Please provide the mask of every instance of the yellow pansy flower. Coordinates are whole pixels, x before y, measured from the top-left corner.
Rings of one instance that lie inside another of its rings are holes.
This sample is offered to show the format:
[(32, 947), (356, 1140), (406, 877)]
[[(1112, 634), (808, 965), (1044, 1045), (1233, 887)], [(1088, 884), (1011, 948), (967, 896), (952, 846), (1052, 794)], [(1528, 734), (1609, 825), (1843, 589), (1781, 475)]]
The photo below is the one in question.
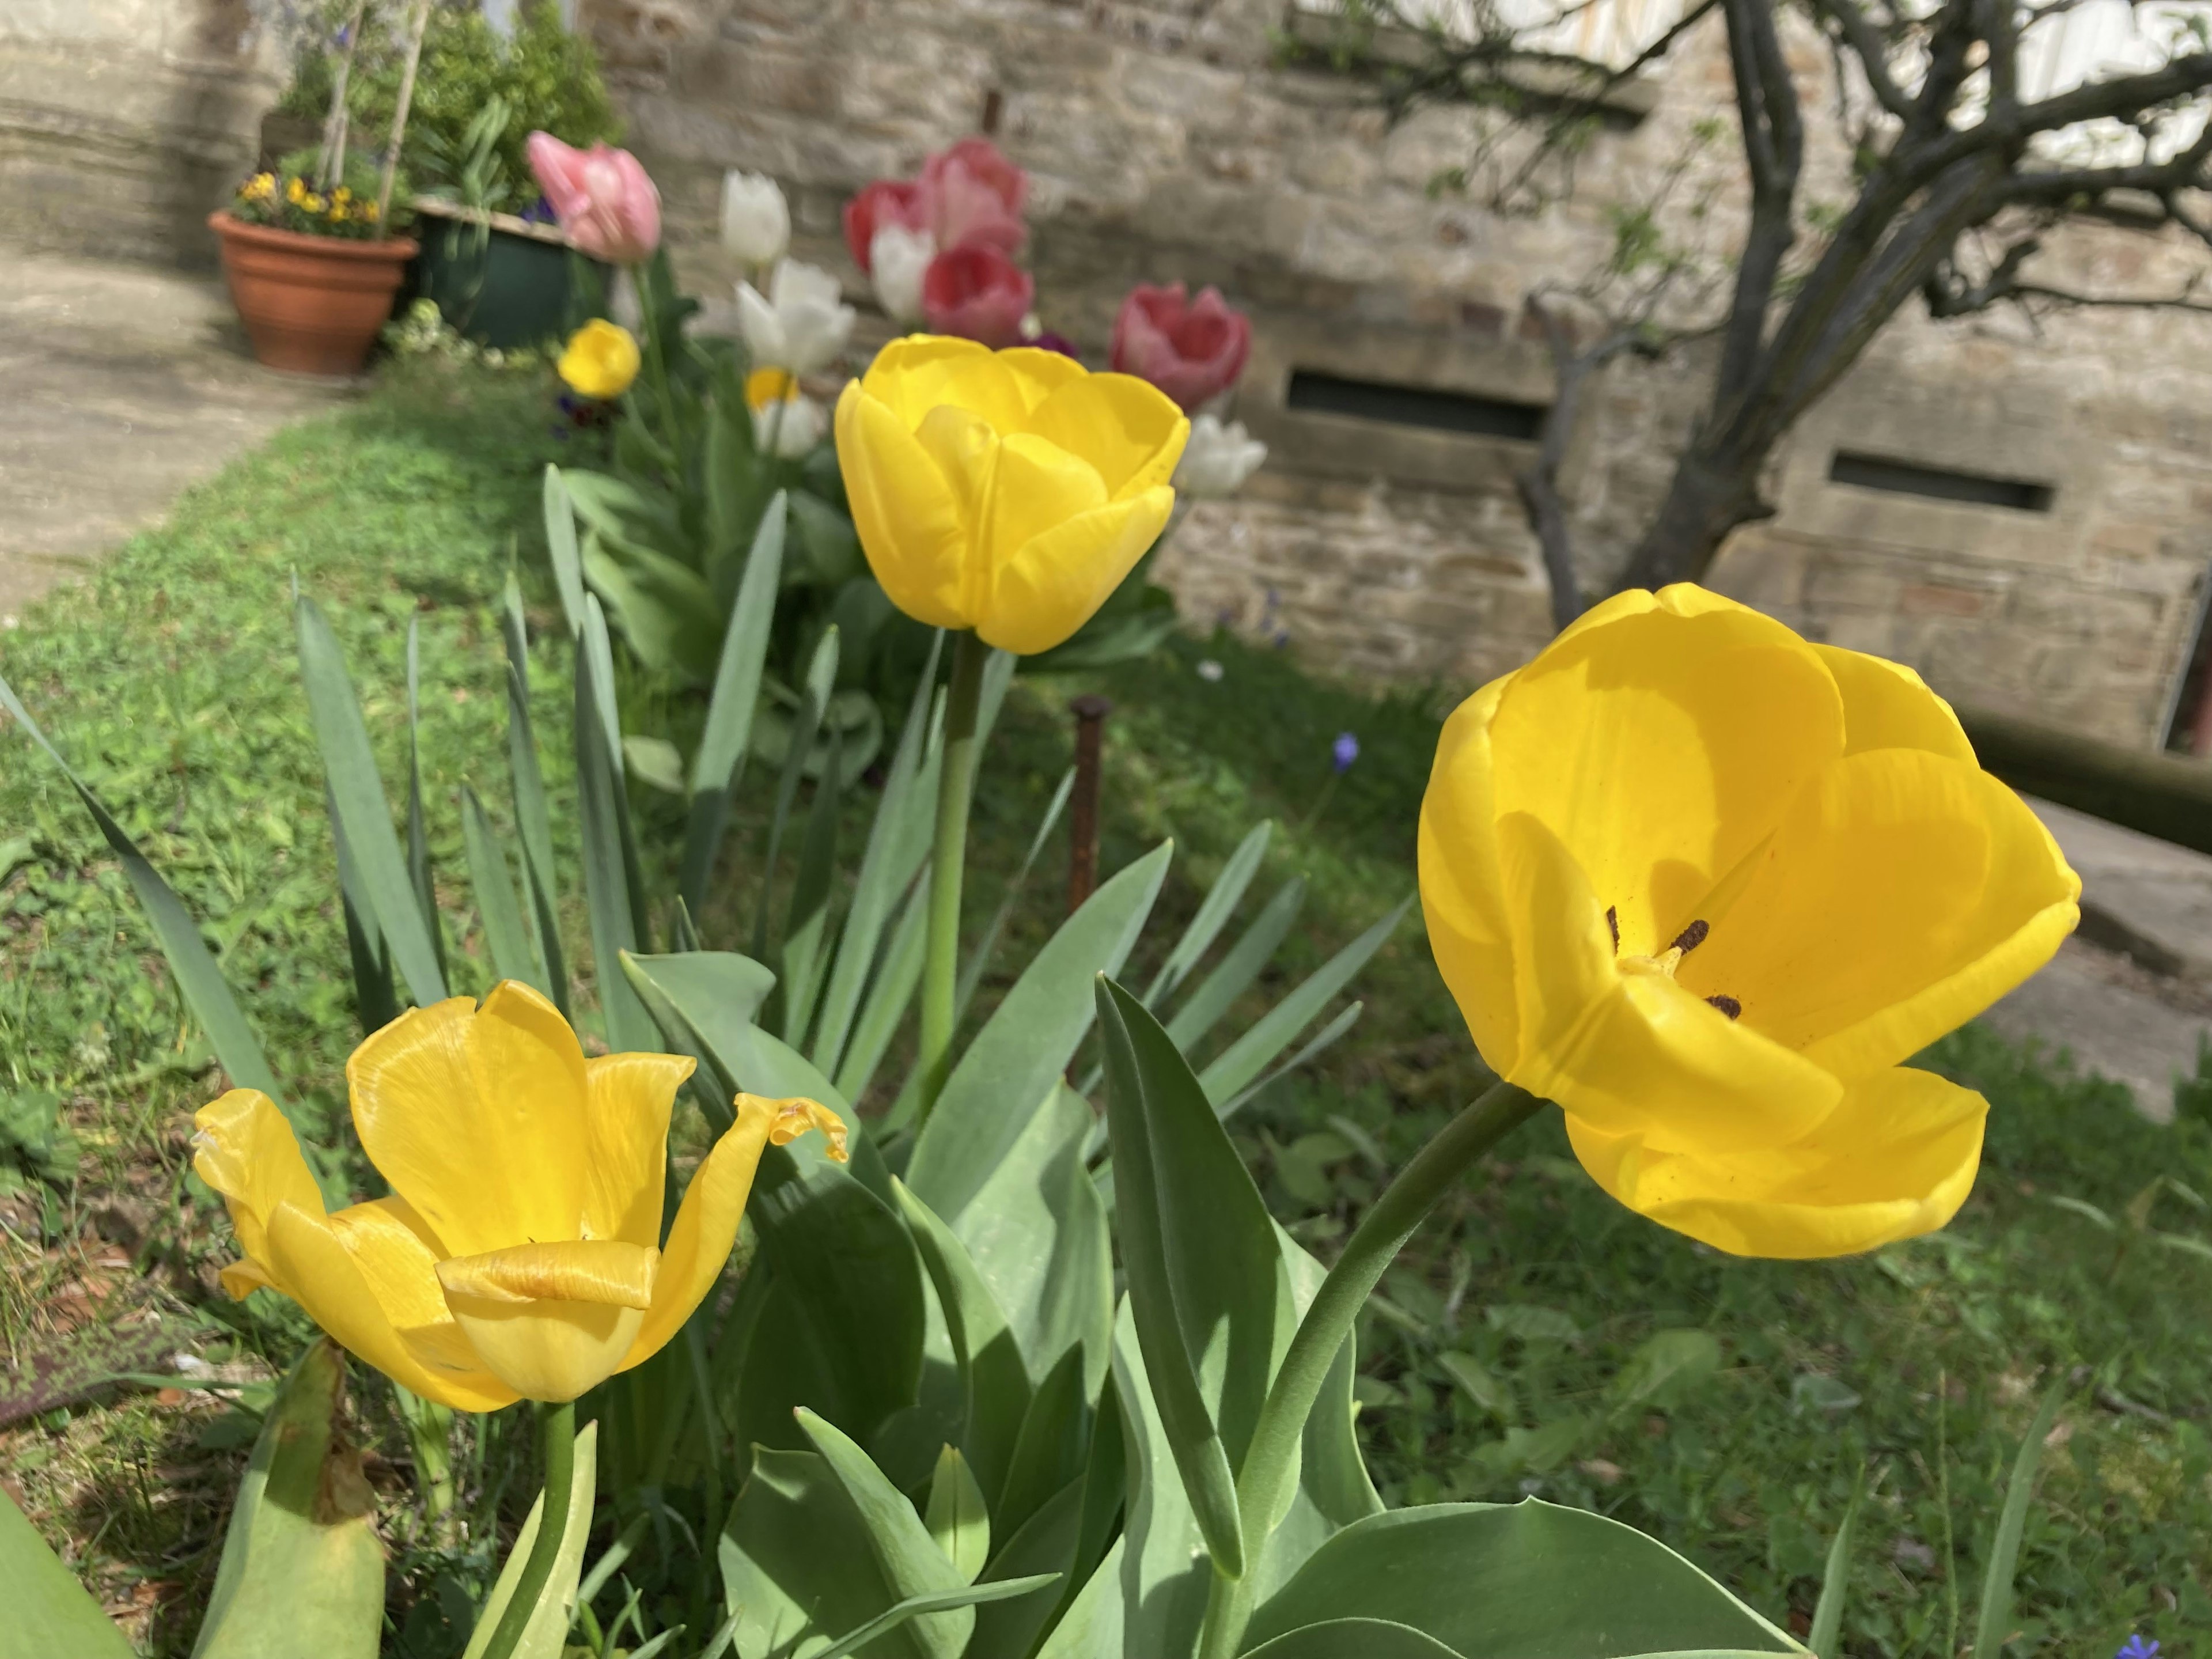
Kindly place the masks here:
[(1965, 1200), (1978, 1165), (1986, 1103), (1978, 1094), (1899, 1063), (1987, 1006), (2047, 961), (2076, 921), (2080, 883), (2045, 829), (2014, 793), (1980, 769), (1952, 710), (1905, 667), (1803, 639), (1759, 613), (1687, 584), (1614, 596), (1571, 626), (1528, 665), (1475, 693), (1446, 723), (1420, 817), (1419, 878), (1434, 954), (1486, 1061), (1501, 1077), (1561, 1106), (1577, 1158), (1608, 1193), (1647, 1217), (1734, 1255), (1795, 1258), (1839, 1255), (1940, 1228)]
[(835, 1115), (813, 1102), (738, 1097), (736, 1120), (694, 1172), (665, 1243), (661, 1232), (667, 1128), (675, 1093), (694, 1067), (690, 1059), (631, 1052), (586, 1059), (562, 1014), (536, 990), (507, 981), (478, 1006), (464, 996), (411, 1011), (365, 1040), (347, 1065), (353, 1117), (363, 1150), (392, 1188), (391, 1195), (329, 1213), (287, 1121), (265, 1094), (235, 1089), (196, 1114), (195, 1172), (224, 1197), (244, 1259), (222, 1271), (223, 1287), (235, 1297), (264, 1286), (290, 1297), (343, 1346), (415, 1392), (461, 1410), (488, 1412), (523, 1398), (563, 1402), (650, 1357), (675, 1334), (717, 1279), (729, 1255), (763, 1147), (820, 1127), (842, 1158), (845, 1129)]
[(605, 400), (618, 397), (633, 383), (639, 371), (641, 360), (637, 343), (626, 329), (605, 319), (592, 319), (571, 336), (556, 365), (558, 375), (571, 389), (586, 398)]
[(1026, 347), (994, 352), (973, 341), (919, 335), (892, 342), (840, 397), (835, 418), (837, 450), (856, 528), (874, 575), (900, 610), (931, 626), (975, 630), (986, 643), (1017, 653), (1036, 654), (1066, 641), (1095, 612), (1160, 533), (1174, 501), (1169, 481), (1189, 433), (1188, 422), (1166, 396), (1133, 376), (1090, 373), (1071, 357)]
[(296, 205), (301, 203), (306, 196), (307, 191), (304, 181), (299, 175), (295, 175), (289, 179), (286, 188), (286, 197), (288, 201)]

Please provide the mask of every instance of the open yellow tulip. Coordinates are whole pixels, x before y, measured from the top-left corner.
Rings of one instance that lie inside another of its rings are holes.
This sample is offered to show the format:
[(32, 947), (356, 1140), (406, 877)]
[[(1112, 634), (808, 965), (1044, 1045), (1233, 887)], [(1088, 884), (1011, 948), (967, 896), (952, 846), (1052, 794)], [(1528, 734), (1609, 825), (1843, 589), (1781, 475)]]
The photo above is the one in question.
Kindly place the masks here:
[(641, 353), (635, 337), (623, 326), (599, 318), (587, 322), (570, 337), (556, 366), (560, 379), (580, 396), (595, 400), (611, 400), (622, 395), (634, 381), (641, 368)]
[(974, 629), (989, 646), (1031, 655), (1063, 643), (1100, 607), (1161, 532), (1174, 501), (1169, 481), (1190, 429), (1180, 410), (1152, 386), (1128, 375), (1090, 373), (1066, 356), (1024, 347), (994, 352), (972, 341), (920, 335), (893, 341), (840, 397), (836, 413), (836, 444), (857, 532), (873, 573), (895, 605), (919, 621), (949, 629)]
[(1940, 1228), (1965, 1200), (1978, 1165), (1986, 1103), (1977, 1093), (1899, 1063), (1984, 1008), (2045, 963), (2078, 920), (2079, 880), (2034, 814), (1978, 764), (1953, 713), (1908, 668), (1804, 640), (1777, 622), (1690, 585), (1620, 594), (1590, 611), (1526, 666), (1475, 693), (1446, 723), (1420, 818), (1419, 874), (1432, 948), (1486, 1060), (1504, 1079), (1562, 1106), (1577, 1158), (1614, 1198), (1662, 1224), (1735, 1255), (1794, 1258), (1840, 1255)]
[(491, 1411), (523, 1398), (563, 1402), (648, 1358), (672, 1337), (715, 1282), (729, 1255), (763, 1147), (820, 1127), (842, 1159), (846, 1131), (836, 1115), (813, 1102), (738, 1097), (736, 1120), (695, 1171), (665, 1243), (660, 1237), (667, 1130), (675, 1093), (694, 1067), (691, 1059), (632, 1052), (587, 1059), (560, 1012), (534, 989), (507, 981), (478, 1007), (465, 996), (411, 1011), (365, 1040), (347, 1066), (354, 1120), (363, 1149), (392, 1188), (392, 1195), (329, 1213), (288, 1123), (265, 1094), (235, 1089), (196, 1114), (195, 1172), (224, 1197), (244, 1258), (222, 1274), (233, 1297), (268, 1286), (290, 1297), (343, 1346), (415, 1392), (464, 1411)]

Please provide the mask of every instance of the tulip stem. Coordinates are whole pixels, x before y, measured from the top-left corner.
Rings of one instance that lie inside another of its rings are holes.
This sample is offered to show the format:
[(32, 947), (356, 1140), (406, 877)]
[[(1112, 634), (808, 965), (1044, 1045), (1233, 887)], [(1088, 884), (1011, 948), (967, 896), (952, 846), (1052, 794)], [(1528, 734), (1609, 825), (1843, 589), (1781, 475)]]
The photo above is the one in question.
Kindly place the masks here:
[(1245, 1573), (1236, 1580), (1213, 1573), (1199, 1649), (1200, 1659), (1232, 1659), (1251, 1616), (1258, 1562), (1267, 1539), (1289, 1507), (1304, 1430), (1328, 1373), (1353, 1322), (1382, 1274), (1429, 1212), (1479, 1158), (1546, 1103), (1502, 1080), (1468, 1106), (1403, 1169), (1360, 1222), (1308, 1307), (1273, 1379), (1247, 1450), (1237, 1486), (1244, 1533)]
[(975, 772), (975, 737), (984, 667), (990, 650), (971, 630), (957, 635), (945, 714), (944, 737), (930, 878), (920, 1038), (920, 1117), (925, 1121), (949, 1076), (956, 1016), (960, 914), (967, 830)]
[(518, 1649), (560, 1556), (572, 1500), (575, 1432), (574, 1401), (538, 1405), (538, 1419), (544, 1442), (544, 1485), (537, 1530), (529, 1555), (482, 1659), (511, 1659)]

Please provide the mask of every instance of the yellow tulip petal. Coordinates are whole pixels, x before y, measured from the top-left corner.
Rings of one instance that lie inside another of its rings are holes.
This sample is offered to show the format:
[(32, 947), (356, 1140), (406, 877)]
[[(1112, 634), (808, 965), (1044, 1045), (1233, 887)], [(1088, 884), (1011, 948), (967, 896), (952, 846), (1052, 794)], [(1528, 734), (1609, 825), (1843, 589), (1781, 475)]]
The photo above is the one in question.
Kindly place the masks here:
[(1173, 507), (1173, 490), (1160, 485), (1137, 496), (1108, 503), (1032, 538), (997, 570), (989, 611), (976, 623), (976, 632), (988, 644), (1018, 654), (1034, 655), (1065, 641), (1096, 612), (1159, 536)]
[(1854, 1082), (1831, 1118), (1799, 1145), (1758, 1152), (1704, 1150), (1672, 1155), (1653, 1152), (1634, 1135), (1608, 1135), (1569, 1115), (1566, 1123), (1576, 1155), (1599, 1185), (1624, 1204), (1654, 1220), (1732, 1255), (1780, 1259), (1810, 1259), (1852, 1254), (1934, 1231), (1948, 1223), (1970, 1192), (1978, 1163), (1986, 1104), (1980, 1096), (1927, 1072), (1893, 1067)]
[(1026, 430), (1061, 449), (1081, 456), (1096, 468), (1111, 497), (1119, 500), (1168, 482), (1188, 436), (1189, 422), (1172, 400), (1147, 382), (1124, 374), (1098, 374), (1069, 380), (1030, 412)]
[(465, 1257), (449, 1258), (436, 1264), (436, 1277), (447, 1297), (515, 1305), (548, 1301), (576, 1302), (642, 1310), (650, 1305), (659, 1255), (656, 1248), (611, 1239), (526, 1243)]
[(442, 1249), (435, 1238), (401, 1198), (389, 1196), (337, 1211), (327, 1218), (330, 1227), (352, 1256), (386, 1316), (398, 1329), (439, 1324), (448, 1318), (436, 1270)]
[(1060, 386), (1086, 378), (1089, 373), (1079, 362), (1060, 352), (1028, 347), (1016, 347), (996, 353), (997, 361), (1010, 372), (1027, 410), (1033, 410)]
[(657, 1249), (664, 1201), (666, 1138), (675, 1095), (696, 1067), (693, 1059), (658, 1054), (624, 1053), (586, 1060), (588, 1167), (583, 1222), (587, 1238), (619, 1240)]
[(741, 1093), (735, 1102), (735, 1121), (703, 1159), (688, 1185), (663, 1250), (651, 1305), (619, 1369), (627, 1370), (650, 1357), (672, 1337), (712, 1288), (729, 1258), (765, 1145), (787, 1143), (815, 1127), (829, 1136), (832, 1158), (843, 1161), (846, 1130), (835, 1115), (811, 1100), (772, 1100)]
[(1978, 763), (1971, 745), (1948, 703), (1936, 695), (1912, 669), (1887, 659), (1826, 644), (1815, 643), (1812, 647), (1836, 681), (1844, 705), (1844, 753), (1848, 755), (1887, 748), (1921, 749), (1970, 765)]
[(838, 455), (854, 525), (872, 572), (895, 606), (931, 627), (968, 628), (974, 619), (963, 608), (969, 540), (959, 501), (935, 460), (893, 410), (871, 394), (863, 382), (848, 384), (837, 404), (835, 422)]
[(1461, 703), (1444, 724), (1419, 815), (1418, 838), (1419, 884), (1431, 951), (1485, 1061), (1501, 1077), (1512, 1073), (1519, 1052), (1513, 950), (1503, 897), (1494, 823), (1489, 724), (1508, 679), (1500, 678)]
[(989, 561), (981, 550), (988, 545), (987, 528), (1001, 457), (1001, 440), (991, 423), (980, 416), (951, 404), (932, 409), (914, 432), (915, 441), (928, 456), (951, 495), (960, 529), (957, 613), (971, 619), (981, 613), (989, 588)]
[(1000, 434), (1021, 429), (1030, 405), (1026, 388), (1034, 385), (1034, 375), (1021, 375), (980, 343), (946, 337), (915, 336), (896, 340), (878, 353), (860, 383), (865, 393), (884, 404), (906, 430), (915, 430), (933, 407), (952, 405), (984, 417)]
[(233, 1089), (195, 1114), (194, 1171), (210, 1187), (223, 1195), (239, 1245), (247, 1262), (224, 1272), (227, 1290), (232, 1273), (250, 1263), (261, 1268), (258, 1283), (283, 1289), (268, 1277), (267, 1218), (280, 1204), (290, 1204), (319, 1219), (325, 1211), (319, 1188), (305, 1161), (290, 1125), (267, 1095), (252, 1089)]
[(1496, 802), (1500, 814), (1528, 811), (1551, 827), (1587, 875), (1601, 908), (1615, 911), (1623, 953), (1657, 954), (1691, 921), (1716, 881), (1771, 831), (1798, 788), (1842, 751), (1843, 705), (1834, 681), (1814, 653), (1780, 623), (1726, 603), (1701, 607), (1672, 587), (1640, 613), (1622, 603), (1609, 620), (1569, 630), (1511, 679), (1490, 726)]
[(471, 1255), (526, 1239), (558, 1240), (577, 1237), (586, 1188), (585, 1084), (581, 1048), (557, 1010), (540, 993), (511, 980), (496, 986), (478, 1010), (463, 997), (410, 1011), (366, 1039), (347, 1064), (354, 1118), (364, 1150), (395, 1191), (407, 1200), (452, 1255)]
[(1517, 973), (1520, 1054), (1510, 1079), (1611, 1133), (1643, 1133), (1650, 1144), (1673, 1150), (1717, 1146), (1778, 1146), (1800, 1138), (1833, 1111), (1843, 1085), (1819, 1066), (1730, 1018), (1653, 966), (1616, 960), (1597, 897), (1559, 840), (1538, 819), (1519, 813), (1502, 817), (1497, 826), (1501, 878)]
[(439, 1263), (438, 1273), (447, 1305), (476, 1354), (493, 1374), (524, 1397), (554, 1401), (574, 1399), (611, 1375), (628, 1353), (651, 1299), (659, 1260), (658, 1250), (616, 1239), (526, 1244)]
[(995, 447), (997, 465), (988, 513), (975, 541), (981, 554), (978, 569), (988, 574), (1000, 570), (1032, 540), (1108, 503), (1109, 492), (1095, 467), (1084, 457), (1032, 434), (1018, 433)]
[(277, 1206), (269, 1219), (268, 1239), (274, 1276), (315, 1323), (357, 1358), (416, 1393), (462, 1411), (495, 1411), (520, 1397), (516, 1391), (479, 1369), (456, 1370), (439, 1364), (431, 1351), (410, 1345), (390, 1320), (354, 1256), (321, 1215), (288, 1203)]
[(244, 1258), (226, 1266), (219, 1271), (219, 1281), (226, 1295), (235, 1300), (241, 1300), (256, 1290), (266, 1288), (283, 1293), (263, 1266), (249, 1258)]
[(1890, 1067), (1978, 1013), (2045, 963), (2075, 922), (2080, 884), (2042, 823), (2008, 787), (1978, 768), (1922, 750), (1888, 748), (1834, 763), (1802, 793), (1725, 904), (1716, 906), (1708, 937), (1680, 965), (1682, 981), (1702, 994), (1723, 993), (1741, 1001), (1743, 1022), (1849, 1079)]

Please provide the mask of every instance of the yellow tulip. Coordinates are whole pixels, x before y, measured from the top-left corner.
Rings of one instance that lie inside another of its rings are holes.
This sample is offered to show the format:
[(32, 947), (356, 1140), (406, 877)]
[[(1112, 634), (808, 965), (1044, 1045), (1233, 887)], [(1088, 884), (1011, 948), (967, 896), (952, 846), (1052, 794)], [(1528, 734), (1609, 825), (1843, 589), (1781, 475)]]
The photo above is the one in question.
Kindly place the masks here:
[(974, 630), (990, 646), (1031, 655), (1064, 642), (1097, 611), (1160, 533), (1174, 501), (1169, 481), (1189, 432), (1188, 422), (1166, 396), (1133, 376), (1090, 373), (1071, 357), (1030, 348), (993, 351), (971, 341), (921, 335), (893, 341), (840, 397), (836, 413), (836, 443), (856, 528), (872, 569), (895, 605), (930, 626)]
[(571, 335), (556, 366), (559, 377), (580, 397), (608, 401), (620, 396), (633, 383), (640, 369), (639, 346), (626, 328), (604, 319), (593, 319)]
[(1972, 1188), (1987, 1103), (1976, 1093), (1900, 1062), (1992, 1003), (2049, 959), (2078, 919), (2079, 880), (2034, 814), (1978, 764), (1953, 713), (1908, 668), (1800, 638), (1779, 623), (1690, 585), (1619, 595), (1586, 614), (1526, 666), (1478, 691), (1446, 723), (1420, 818), (1419, 875), (1432, 948), (1485, 1060), (1501, 1077), (1562, 1107), (1577, 1158), (1607, 1193), (1650, 1218), (1735, 1255), (1806, 1259), (1859, 1251), (1942, 1226)]
[(695, 1171), (665, 1243), (661, 1237), (666, 1136), (675, 1093), (694, 1067), (690, 1059), (630, 1052), (587, 1059), (559, 1011), (532, 988), (507, 981), (477, 1006), (464, 996), (411, 1011), (364, 1041), (347, 1066), (354, 1121), (363, 1148), (392, 1194), (329, 1214), (287, 1121), (265, 1094), (235, 1089), (196, 1114), (195, 1171), (224, 1197), (244, 1259), (222, 1271), (223, 1287), (235, 1297), (265, 1286), (290, 1297), (343, 1346), (415, 1392), (464, 1411), (492, 1411), (521, 1398), (563, 1402), (648, 1358), (672, 1338), (714, 1284), (731, 1251), (763, 1148), (820, 1127), (842, 1159), (846, 1132), (836, 1115), (811, 1101), (738, 1097), (736, 1120)]

